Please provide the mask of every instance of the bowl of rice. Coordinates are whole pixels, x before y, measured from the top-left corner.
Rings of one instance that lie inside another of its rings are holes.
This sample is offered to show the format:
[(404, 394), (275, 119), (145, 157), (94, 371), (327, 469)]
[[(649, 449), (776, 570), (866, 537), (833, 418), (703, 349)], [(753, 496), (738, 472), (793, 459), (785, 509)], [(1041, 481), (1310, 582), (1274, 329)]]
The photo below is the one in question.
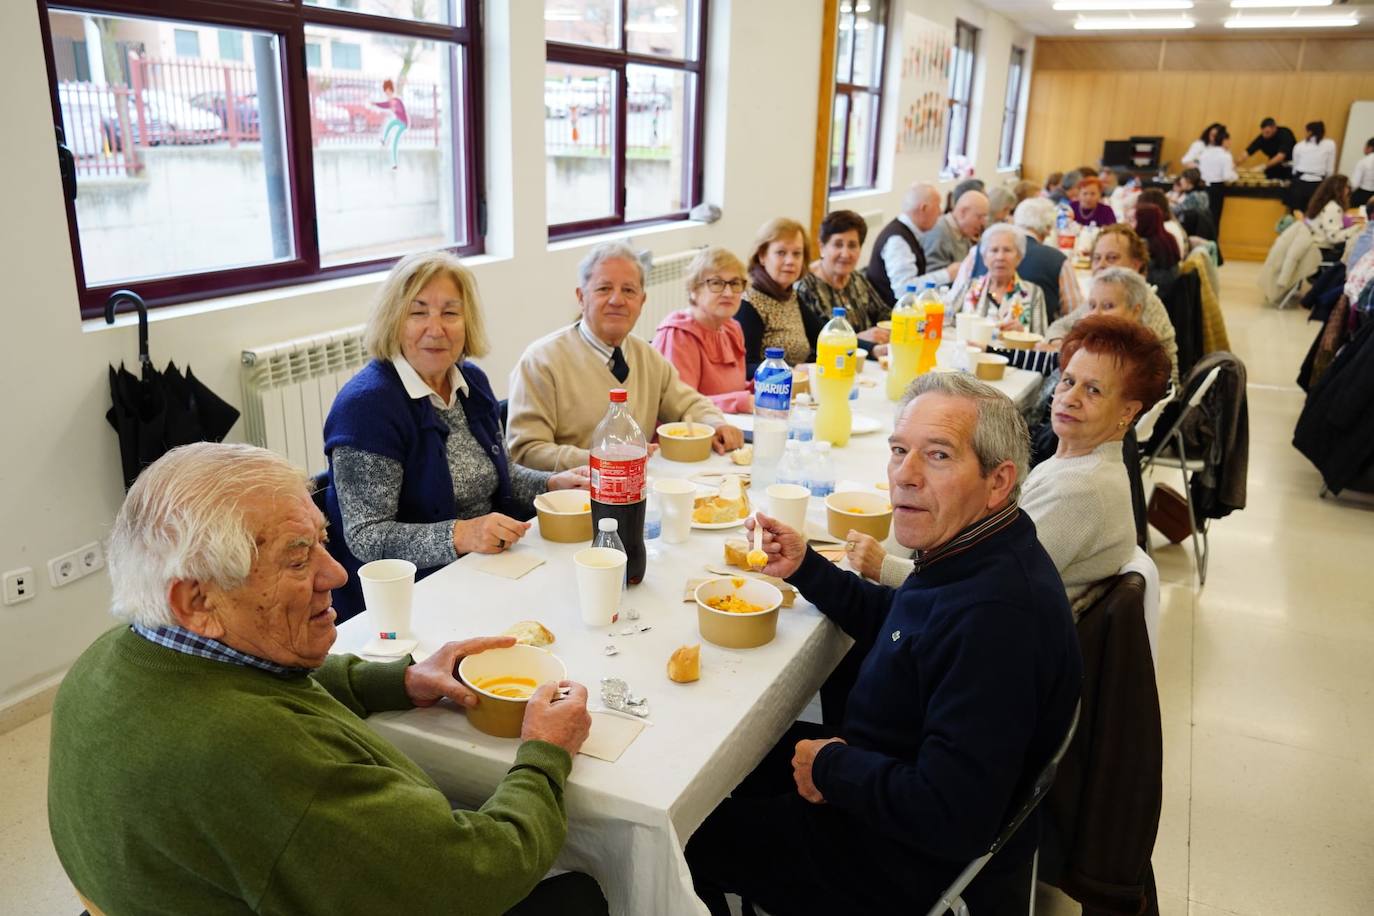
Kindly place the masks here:
[(779, 610), (784, 597), (777, 587), (761, 579), (744, 576), (725, 576), (710, 579), (700, 584), (695, 591), (700, 635), (711, 643), (729, 648), (754, 648), (771, 642), (776, 634)]

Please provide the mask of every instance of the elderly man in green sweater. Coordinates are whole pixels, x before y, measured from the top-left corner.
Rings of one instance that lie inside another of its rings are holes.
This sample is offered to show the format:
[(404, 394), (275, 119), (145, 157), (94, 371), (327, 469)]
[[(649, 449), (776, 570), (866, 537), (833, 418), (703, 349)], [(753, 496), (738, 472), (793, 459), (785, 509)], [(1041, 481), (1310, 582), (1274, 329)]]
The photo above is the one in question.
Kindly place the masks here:
[(300, 474), (271, 452), (249, 446), (204, 443), (176, 449), (142, 472), (117, 516), (108, 551), (114, 614), (123, 625), (99, 638), (74, 665), (59, 691), (53, 714), (49, 794), (50, 829), (59, 858), (81, 896), (111, 916), (138, 914), (405, 914), (605, 913), (604, 901), (591, 878), (571, 874), (540, 884), (566, 838), (564, 790), (573, 759), (590, 729), (585, 687), (569, 682), (541, 685), (529, 704), (514, 766), (478, 811), (454, 811), (430, 777), (361, 720), (371, 712), (433, 705), (446, 698), (464, 707), (476, 700), (453, 675), (461, 656), (513, 643), (509, 636), (449, 643), (423, 662), (372, 663), (328, 653), (336, 637), (330, 594), (347, 576), (325, 549), (325, 521), (311, 500)]

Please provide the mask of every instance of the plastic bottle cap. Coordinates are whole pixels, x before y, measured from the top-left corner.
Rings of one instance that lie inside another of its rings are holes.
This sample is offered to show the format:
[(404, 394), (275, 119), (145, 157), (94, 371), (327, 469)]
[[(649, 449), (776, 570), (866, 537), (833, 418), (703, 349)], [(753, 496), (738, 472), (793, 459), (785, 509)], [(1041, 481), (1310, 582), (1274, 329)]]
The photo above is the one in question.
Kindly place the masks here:
[(623, 403), (627, 402), (628, 394), (626, 389), (618, 388), (609, 390), (609, 395), (611, 403)]
[(913, 292), (917, 290), (917, 285), (915, 281), (909, 282), (906, 286), (906, 292)]
[(836, 317), (841, 318), (845, 317), (846, 313), (844, 308), (840, 306), (832, 307), (832, 317)]
[(598, 523), (598, 529), (602, 532), (616, 532), (618, 529), (618, 523), (616, 519), (610, 518), (601, 518)]
[(765, 359), (780, 359), (784, 358), (785, 352), (784, 348), (780, 347), (767, 347), (765, 350)]

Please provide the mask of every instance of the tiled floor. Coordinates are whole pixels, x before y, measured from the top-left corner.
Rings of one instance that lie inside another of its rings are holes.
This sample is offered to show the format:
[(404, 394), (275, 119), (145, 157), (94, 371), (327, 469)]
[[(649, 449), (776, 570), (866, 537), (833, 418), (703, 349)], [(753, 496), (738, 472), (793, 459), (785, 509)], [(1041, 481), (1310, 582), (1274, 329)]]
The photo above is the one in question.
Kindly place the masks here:
[[(1164, 583), (1159, 671), (1165, 745), (1164, 808), (1154, 860), (1164, 916), (1243, 914), (1360, 914), (1374, 911), (1374, 594), (1356, 570), (1374, 556), (1374, 511), (1318, 500), (1319, 476), (1289, 444), (1302, 397), (1292, 380), (1316, 329), (1300, 310), (1280, 313), (1260, 308), (1255, 285), (1257, 265), (1230, 263), (1221, 272), (1231, 345), (1249, 366), (1250, 461), (1248, 507), (1212, 527), (1213, 554), (1206, 589), (1196, 590), (1190, 551), (1166, 546), (1156, 553)], [(48, 841), (45, 810), (46, 717), (0, 737), (0, 763), (7, 787), (0, 816), (0, 913), (74, 916), (79, 910)], [(1075, 913), (1077, 905), (1048, 890), (1039, 897), (1041, 913)]]

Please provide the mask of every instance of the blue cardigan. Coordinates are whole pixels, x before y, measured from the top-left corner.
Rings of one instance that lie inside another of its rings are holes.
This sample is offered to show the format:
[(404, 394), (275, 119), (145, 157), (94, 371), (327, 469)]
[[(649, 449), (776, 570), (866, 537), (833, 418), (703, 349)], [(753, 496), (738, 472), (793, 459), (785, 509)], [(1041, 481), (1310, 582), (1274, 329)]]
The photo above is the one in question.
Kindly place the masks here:
[[(447, 458), (448, 428), (427, 398), (413, 399), (407, 393), (394, 366), (388, 361), (372, 360), (339, 391), (324, 426), (325, 452), (331, 462), (325, 499), (332, 534), (329, 544), (331, 553), (349, 574), (349, 581), (332, 595), (340, 623), (362, 611), (364, 606), (356, 572), (362, 564), (348, 548), (335, 485), (332, 452), (341, 445), (398, 461), (404, 469), (396, 520), (403, 523), (433, 523), (456, 519), (454, 489)], [(468, 386), (468, 394), (458, 391), (471, 435), (491, 457), (498, 476), (496, 509), (519, 518), (521, 514), (514, 504), (506, 455), (501, 443), (502, 435), (497, 402), (485, 373), (466, 360), (458, 365)], [(417, 571), (417, 579), (436, 571), (436, 567)]]
[[(893, 590), (839, 569), (810, 550), (791, 583), (867, 650), (845, 710), (840, 735), (847, 743), (824, 746), (813, 763), (813, 781), (829, 804), (809, 807), (837, 847), (879, 865), (902, 899), (921, 899), (940, 890), (967, 862), (986, 852), (1029, 779), (1043, 767), (1065, 734), (1081, 689), (1082, 664), (1076, 631), (1060, 577), (1037, 537), (1033, 522), (1022, 511), (1015, 520), (963, 552), (940, 559)], [(992, 873), (1028, 862), (1039, 838), (1034, 814), (987, 867)]]

